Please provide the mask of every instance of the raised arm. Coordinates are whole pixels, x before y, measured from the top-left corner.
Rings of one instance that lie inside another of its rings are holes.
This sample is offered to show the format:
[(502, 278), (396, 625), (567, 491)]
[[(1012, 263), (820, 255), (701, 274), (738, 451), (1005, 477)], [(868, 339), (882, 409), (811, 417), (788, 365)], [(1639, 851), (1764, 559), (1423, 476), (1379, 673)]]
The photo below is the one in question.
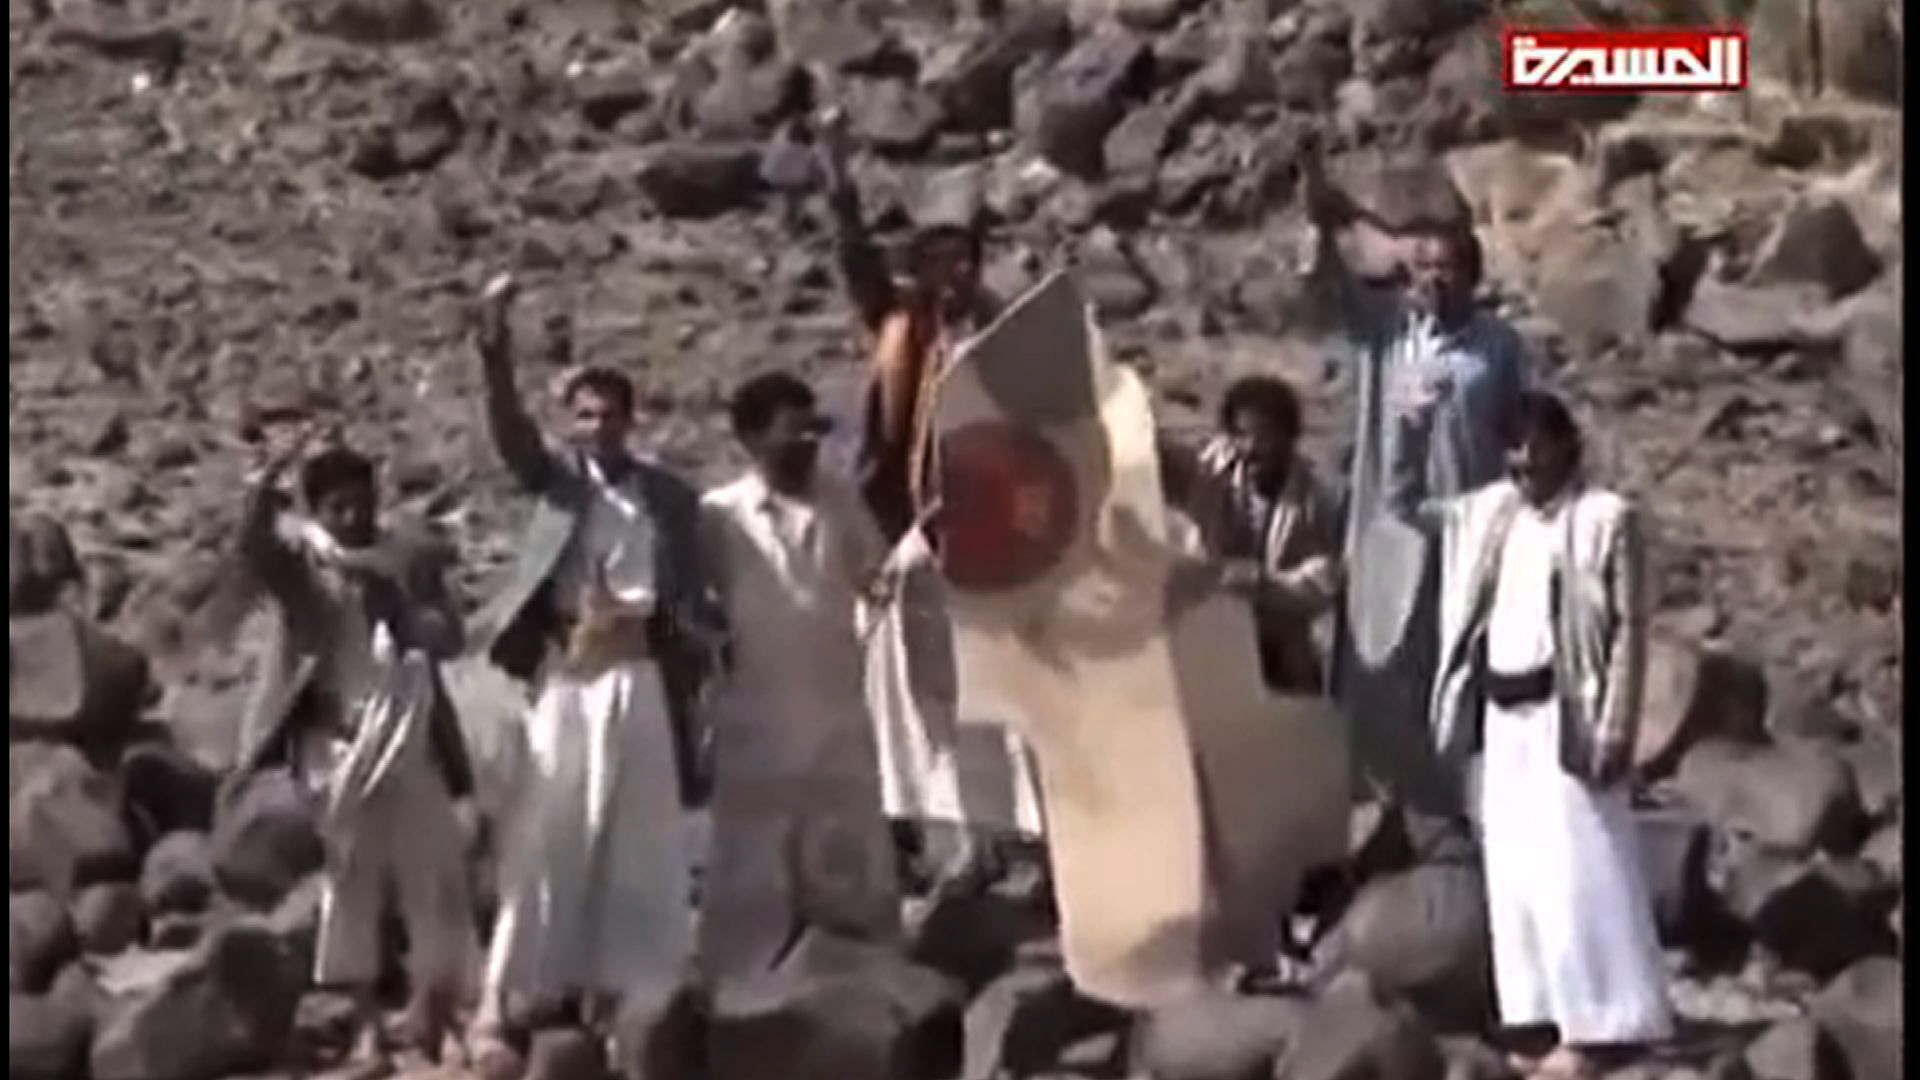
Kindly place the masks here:
[(1341, 232), (1356, 230), (1375, 237), (1380, 244), (1387, 239), (1326, 178), (1317, 155), (1309, 155), (1303, 166), (1303, 186), (1307, 211), (1317, 237), (1314, 258), (1307, 280), (1307, 310), (1310, 316), (1332, 320), (1328, 328), (1366, 348), (1389, 332), (1399, 305), (1392, 291), (1369, 284), (1347, 261), (1338, 243)]
[(820, 150), (830, 209), (834, 220), (837, 258), (845, 287), (865, 327), (876, 330), (898, 301), (887, 263), (867, 232), (857, 189), (848, 171), (849, 143), (844, 115), (837, 110), (827, 114), (820, 131)]
[(523, 487), (530, 491), (543, 491), (552, 481), (556, 466), (535, 422), (526, 410), (514, 378), (509, 312), (518, 287), (511, 275), (502, 275), (489, 284), (482, 297), (476, 339), (485, 385), (486, 413), (491, 436), (504, 463)]
[(247, 570), (267, 593), (286, 606), (299, 610), (310, 594), (312, 584), (310, 568), (299, 552), (281, 533), (281, 514), (288, 504), (277, 483), (301, 452), (302, 446), (294, 446), (276, 454), (258, 473), (247, 497), (238, 545), (240, 557)]

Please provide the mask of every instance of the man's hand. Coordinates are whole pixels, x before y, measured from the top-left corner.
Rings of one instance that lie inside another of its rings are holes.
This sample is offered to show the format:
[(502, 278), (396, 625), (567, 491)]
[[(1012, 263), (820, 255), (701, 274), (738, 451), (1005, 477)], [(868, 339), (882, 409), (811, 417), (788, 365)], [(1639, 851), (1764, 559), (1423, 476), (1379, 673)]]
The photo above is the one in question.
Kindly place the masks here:
[(519, 290), (518, 282), (512, 273), (503, 273), (492, 279), (482, 291), (478, 307), (477, 320), (478, 341), (482, 357), (492, 362), (504, 362), (510, 355), (510, 310)]
[(1591, 781), (1596, 787), (1611, 788), (1627, 779), (1633, 770), (1634, 746), (1630, 740), (1615, 735), (1609, 735), (1595, 739)]
[(1242, 594), (1250, 594), (1259, 590), (1264, 582), (1264, 573), (1259, 563), (1251, 559), (1230, 560), (1220, 567), (1219, 585), (1222, 589)]

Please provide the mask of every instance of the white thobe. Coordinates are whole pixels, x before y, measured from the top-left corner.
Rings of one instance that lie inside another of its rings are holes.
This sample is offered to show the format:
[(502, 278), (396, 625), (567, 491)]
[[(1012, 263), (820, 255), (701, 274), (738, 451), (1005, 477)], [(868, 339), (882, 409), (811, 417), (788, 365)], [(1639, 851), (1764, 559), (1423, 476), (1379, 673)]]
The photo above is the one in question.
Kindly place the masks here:
[[(633, 659), (586, 678), (548, 667), (540, 676), (525, 727), (502, 876), (502, 903), (488, 957), (487, 984), (492, 999), (504, 992), (551, 994), (585, 991), (621, 992), (674, 982), (683, 975), (692, 947), (691, 876), (684, 839), (688, 826), (680, 799), (666, 699), (655, 664)], [(613, 486), (596, 469), (589, 474), (595, 489), (571, 548), (555, 574), (554, 587), (573, 597), (597, 578), (622, 603), (651, 600), (652, 525), (641, 496), (628, 485)]]
[(707, 542), (718, 563), (731, 629), (732, 659), (713, 706), (716, 726), (713, 847), (702, 893), (701, 958), (707, 976), (725, 978), (769, 969), (803, 926), (824, 922), (840, 932), (885, 939), (897, 932), (898, 896), (891, 839), (882, 808), (873, 733), (864, 694), (864, 654), (855, 626), (861, 584), (878, 569), (885, 550), (876, 526), (853, 493), (822, 475), (806, 499), (776, 492), (756, 473), (709, 493), (702, 502)]
[[(1560, 760), (1556, 700), (1514, 707), (1486, 706), (1483, 753), (1476, 770), (1475, 808), (1483, 847), (1498, 1006), (1501, 1020), (1510, 1027), (1554, 1023), (1563, 1041), (1573, 1045), (1640, 1043), (1666, 1038), (1673, 1029), (1663, 964), (1627, 794), (1622, 788), (1598, 790), (1564, 772)], [(1562, 508), (1541, 511), (1525, 506), (1517, 512), (1503, 550), (1488, 623), (1487, 662), (1491, 671), (1517, 675), (1550, 664), (1554, 655), (1551, 595)]]
[(477, 950), (472, 903), (464, 860), (465, 840), (444, 782), (433, 766), (427, 732), (434, 691), (428, 659), (418, 651), (401, 656), (386, 625), (370, 622), (360, 589), (323, 569), (320, 573), (329, 595), (330, 646), (315, 674), (315, 687), (340, 707), (342, 724), (302, 729), (293, 748), (296, 772), (326, 804), (323, 832), (328, 848), (315, 953), (314, 980), (321, 985), (371, 985), (382, 970), (380, 924), (389, 885), (397, 899), (408, 942), (408, 965), (415, 987), (464, 988)]
[(904, 537), (889, 558), (896, 584), (892, 601), (876, 613), (866, 631), (868, 657), (867, 692), (877, 732), (884, 803), (889, 817), (897, 820), (962, 828), (991, 834), (1040, 838), (1045, 830), (1031, 752), (1012, 726), (982, 717), (961, 717), (946, 587), (924, 535), (917, 530)]

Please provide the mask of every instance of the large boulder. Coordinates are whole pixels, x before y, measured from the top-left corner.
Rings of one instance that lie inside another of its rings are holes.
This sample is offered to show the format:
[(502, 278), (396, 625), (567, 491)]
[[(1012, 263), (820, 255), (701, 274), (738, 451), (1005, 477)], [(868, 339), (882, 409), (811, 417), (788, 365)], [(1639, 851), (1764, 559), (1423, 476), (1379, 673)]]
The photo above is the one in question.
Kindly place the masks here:
[(77, 966), (68, 969), (48, 992), (39, 996), (10, 991), (8, 1020), (9, 1036), (9, 1077), (15, 1080), (73, 1080), (86, 1075), (88, 1048), (93, 1026), (92, 1015), (96, 991), (87, 975)]
[(1364, 973), (1380, 992), (1407, 999), (1441, 1029), (1475, 1031), (1491, 1016), (1491, 967), (1484, 881), (1473, 862), (1428, 863), (1375, 878), (1362, 887), (1335, 927), (1316, 949), (1315, 968), (1328, 973), (1348, 969)]
[(1755, 285), (1811, 285), (1823, 289), (1830, 298), (1838, 299), (1857, 292), (1871, 284), (1884, 268), (1868, 244), (1856, 219), (1844, 202), (1825, 198), (1805, 198), (1793, 205), (1764, 244), (1747, 279)]
[(1023, 68), (1016, 108), (1017, 124), (1036, 153), (1063, 171), (1084, 177), (1098, 176), (1103, 170), (1103, 141), (1128, 108), (1151, 89), (1154, 56), (1149, 42), (1117, 24), (1105, 24), (1088, 34), (1063, 57), (1049, 66)]
[(36, 891), (9, 893), (9, 985), (11, 990), (39, 993), (47, 988), (61, 969), (79, 954), (77, 936), (66, 905), (51, 894)]
[(1833, 979), (1809, 1004), (1812, 1017), (1837, 1045), (1846, 1062), (1850, 1080), (1895, 1080), (1903, 1076), (1904, 1022), (1904, 984), (1901, 961), (1885, 957), (1862, 960)]
[(1755, 938), (1789, 968), (1827, 976), (1866, 956), (1891, 954), (1896, 946), (1885, 919), (1898, 897), (1894, 887), (1863, 861), (1800, 862), (1749, 843), (1730, 839), (1717, 854), (1711, 877), (1728, 910), (1749, 926)]
[(1275, 1080), (1350, 1080), (1355, 1077), (1371, 1077), (1380, 1080), (1442, 1080), (1447, 1065), (1431, 1031), (1410, 1007), (1384, 999), (1365, 975), (1347, 972), (1333, 980), (1308, 1006), (1300, 1020), (1298, 1040), (1282, 1056), (1274, 1073)]
[(208, 908), (216, 892), (213, 854), (209, 839), (205, 833), (182, 831), (168, 834), (150, 849), (143, 865), (140, 881), (141, 896), (146, 907), (154, 915), (203, 912)]
[(90, 1056), (92, 1080), (203, 1080), (272, 1068), (288, 1042), (306, 972), (291, 951), (266, 927), (241, 920), (216, 931), (194, 950), (172, 954), (129, 954), (102, 979), (109, 996), (102, 1009)]
[(1282, 1054), (1299, 1038), (1299, 1028), (1307, 1006), (1298, 1000), (1270, 997), (1244, 997), (1215, 993), (1157, 1009), (1147, 1017), (1137, 1033), (1134, 1060), (1135, 1070), (1155, 1080), (1268, 1080)]
[(175, 747), (160, 741), (144, 741), (131, 746), (121, 758), (117, 770), (127, 816), (146, 843), (179, 830), (205, 831), (211, 828), (218, 779), (212, 771)]
[(1825, 748), (1812, 744), (1756, 745), (1717, 739), (1699, 742), (1683, 759), (1675, 779), (1676, 790), (1718, 828), (1754, 839), (1758, 844), (1791, 855), (1805, 855), (1819, 848), (1842, 849), (1857, 841), (1864, 822), (1859, 800), (1845, 762)]
[(72, 905), (73, 923), (83, 951), (90, 956), (111, 956), (124, 951), (139, 942), (144, 930), (146, 915), (139, 888), (129, 883), (107, 883), (88, 887), (77, 894)]
[(922, 84), (938, 97), (951, 124), (961, 130), (981, 132), (1010, 127), (1014, 118), (1014, 74), (1029, 61), (1056, 56), (1071, 45), (1072, 29), (1066, 14), (1054, 5), (1041, 7), (1023, 8), (969, 36), (956, 38), (937, 49), (922, 68)]
[(1777, 1022), (1749, 1046), (1741, 1058), (1754, 1080), (1843, 1080), (1846, 1076), (1844, 1060), (1831, 1040), (1813, 1021), (1802, 1016)]
[(1125, 1031), (1129, 1020), (1123, 1012), (1079, 995), (1057, 963), (1026, 963), (1000, 977), (975, 996), (966, 1011), (964, 1076), (1036, 1076), (1061, 1070), (1073, 1047), (1100, 1036)]
[(810, 938), (774, 973), (721, 986), (714, 991), (707, 1052), (712, 1080), (757, 1080), (774, 1075), (796, 1080), (938, 1080), (960, 1065), (963, 1038), (961, 989), (945, 977), (891, 957), (882, 949)]
[(137, 722), (151, 686), (147, 661), (138, 651), (107, 633), (79, 614), (59, 609), (31, 616), (16, 616), (9, 619), (10, 669), (10, 732), (12, 737), (56, 739), (88, 747), (117, 748)]
[(131, 880), (137, 869), (137, 854), (121, 816), (119, 794), (111, 777), (94, 769), (78, 752), (65, 749), (44, 756), (35, 771), (25, 778), (9, 801), (10, 887), (15, 888), (45, 888), (60, 892), (99, 882)]
[(285, 770), (271, 770), (256, 774), (228, 796), (216, 819), (212, 841), (215, 876), (222, 889), (233, 898), (256, 908), (269, 908), (281, 901), (305, 876), (319, 869), (324, 861), (324, 849), (318, 829), (317, 809), (311, 796)]
[(1648, 776), (1669, 773), (1696, 742), (1716, 738), (1741, 743), (1764, 743), (1770, 695), (1765, 671), (1752, 659), (1723, 645), (1696, 642), (1676, 632), (1660, 632), (1658, 626), (1650, 641), (1646, 692), (1635, 760)]

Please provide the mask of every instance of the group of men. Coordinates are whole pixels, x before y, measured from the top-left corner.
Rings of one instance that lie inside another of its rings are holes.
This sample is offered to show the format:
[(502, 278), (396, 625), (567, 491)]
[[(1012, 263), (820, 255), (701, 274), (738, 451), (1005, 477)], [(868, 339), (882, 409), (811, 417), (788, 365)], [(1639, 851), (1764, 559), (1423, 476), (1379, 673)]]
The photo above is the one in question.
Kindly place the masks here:
[[(463, 624), (443, 584), (445, 553), (380, 535), (374, 463), (345, 446), (282, 445), (259, 475), (243, 535), (249, 567), (275, 603), (279, 633), (243, 736), (247, 768), (288, 767), (322, 802), (330, 855), (316, 979), (360, 994), (371, 1064), (388, 1056), (374, 1002), (382, 900), (391, 883), (407, 928), (415, 1040), (436, 1055), (463, 1001), (480, 992), (473, 1045), (485, 1062), (511, 1058), (514, 998), (568, 997), (590, 1027), (639, 986), (748, 976), (773, 969), (811, 924), (888, 943), (901, 937), (900, 825), (914, 817), (888, 747), (891, 701), (930, 711), (952, 707), (952, 660), (937, 601), (940, 521), (929, 422), (937, 375), (994, 311), (979, 285), (983, 237), (976, 198), (956, 174), (919, 214), (901, 279), (866, 236), (837, 127), (827, 127), (824, 156), (845, 279), (873, 347), (858, 474), (836, 476), (819, 454), (829, 424), (806, 382), (783, 372), (752, 377), (733, 392), (729, 419), (752, 467), (706, 495), (634, 450), (635, 388), (613, 368), (578, 369), (559, 388), (566, 429), (549, 442), (523, 406), (512, 363), (510, 276), (481, 297), (476, 331), (489, 427), (500, 457), (532, 503), (532, 515), (501, 592)], [(1556, 1027), (1558, 1046), (1527, 1069), (1586, 1076), (1592, 1047), (1662, 1039), (1670, 1025), (1658, 950), (1625, 802), (1646, 629), (1639, 538), (1631, 505), (1583, 480), (1580, 433), (1564, 404), (1530, 387), (1514, 332), (1473, 303), (1480, 259), (1470, 230), (1436, 225), (1404, 240), (1404, 276), (1381, 293), (1345, 270), (1335, 237), (1371, 226), (1335, 197), (1313, 190), (1323, 264), (1353, 343), (1344, 484), (1325, 484), (1299, 451), (1303, 403), (1282, 379), (1248, 377), (1223, 395), (1217, 435), (1204, 446), (1163, 450), (1167, 496), (1197, 532), (1195, 587), (1243, 596), (1254, 616), (1261, 673), (1276, 692), (1335, 696), (1372, 794), (1394, 805), (1472, 823), (1484, 854), (1501, 1022)], [(521, 775), (499, 830), (502, 893), (478, 988), (469, 985), (480, 949), (463, 856), (474, 778), (438, 664), (473, 648), (527, 686)], [(1009, 850), (1033, 851), (1045, 826), (1029, 812), (1024, 828), (968, 830), (931, 875), (939, 889), (980, 881)], [(684, 822), (710, 782), (712, 829), (696, 893)], [(1033, 782), (1011, 737), (1003, 763)], [(1274, 957), (1248, 957), (1246, 976), (1270, 971)], [(294, 500), (281, 480), (297, 464)]]

